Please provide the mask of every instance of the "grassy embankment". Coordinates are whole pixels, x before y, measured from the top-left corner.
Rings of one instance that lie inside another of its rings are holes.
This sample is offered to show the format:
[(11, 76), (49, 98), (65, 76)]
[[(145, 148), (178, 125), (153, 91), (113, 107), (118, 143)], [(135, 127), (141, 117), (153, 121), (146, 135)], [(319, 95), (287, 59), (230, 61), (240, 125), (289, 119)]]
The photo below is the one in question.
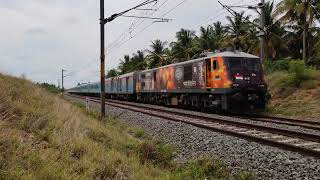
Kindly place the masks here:
[(279, 61), (271, 65), (268, 65), (267, 70), (268, 74), (266, 78), (272, 98), (267, 110), (267, 114), (296, 118), (303, 118), (320, 119), (320, 70), (317, 70), (310, 68), (305, 67), (302, 61)]
[(143, 130), (130, 128), (114, 119), (98, 120), (97, 113), (93, 112), (86, 113), (82, 107), (76, 106), (64, 100), (58, 96), (52, 94), (26, 80), (11, 77), (0, 74), (0, 179), (115, 179), (183, 179), (187, 177), (191, 179), (254, 179), (249, 173), (243, 172), (231, 177), (230, 172), (220, 161), (209, 158), (204, 158), (181, 165), (176, 164), (173, 160), (176, 151), (174, 147), (146, 137)]

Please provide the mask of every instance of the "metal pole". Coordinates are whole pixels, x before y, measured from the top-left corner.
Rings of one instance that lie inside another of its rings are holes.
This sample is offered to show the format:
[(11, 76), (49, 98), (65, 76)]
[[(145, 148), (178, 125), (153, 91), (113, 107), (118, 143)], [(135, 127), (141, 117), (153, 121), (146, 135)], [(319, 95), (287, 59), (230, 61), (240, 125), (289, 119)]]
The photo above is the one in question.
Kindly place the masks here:
[(303, 1), (304, 5), (304, 9), (303, 11), (304, 15), (303, 19), (304, 17), (303, 22), (303, 60), (305, 64), (306, 66), (307, 64), (307, 27), (308, 29), (307, 22), (307, 17), (306, 13), (307, 9), (307, 2), (305, 1)]
[(101, 112), (101, 118), (104, 118), (105, 116), (105, 41), (104, 24), (104, 18), (105, 20), (104, 13), (104, 0), (100, 0), (100, 34), (101, 38), (100, 42), (101, 46), (101, 65), (100, 69), (101, 75)]
[(62, 69), (62, 92), (64, 92), (64, 71), (66, 70)]
[(262, 34), (263, 34), (260, 38), (260, 55), (261, 63), (263, 64), (265, 60), (265, 34), (266, 36), (265, 27), (265, 0), (261, 0), (261, 18), (260, 16), (261, 22), (261, 27), (263, 30)]

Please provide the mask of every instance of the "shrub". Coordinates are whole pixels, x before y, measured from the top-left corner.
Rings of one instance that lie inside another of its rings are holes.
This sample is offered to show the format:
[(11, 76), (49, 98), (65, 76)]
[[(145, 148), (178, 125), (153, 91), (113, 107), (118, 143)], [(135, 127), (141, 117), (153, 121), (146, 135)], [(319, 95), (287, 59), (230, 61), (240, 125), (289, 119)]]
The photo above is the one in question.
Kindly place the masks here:
[(163, 166), (161, 167), (166, 167), (172, 165), (173, 160), (175, 155), (175, 151), (176, 149), (171, 145), (160, 143), (159, 141), (153, 140), (146, 140), (140, 144), (138, 148), (140, 160), (143, 163), (148, 163), (148, 162), (153, 164)]
[(179, 169), (176, 173), (178, 177), (182, 178), (182, 179), (186, 178), (191, 179), (212, 179), (213, 177), (219, 179), (229, 179), (229, 172), (224, 164), (217, 160), (212, 158), (204, 157), (206, 158), (201, 158), (197, 160), (190, 161)]
[(264, 65), (264, 69), (265, 73), (269, 74), (273, 73), (277, 71), (288, 71), (289, 69), (289, 62), (291, 61), (287, 60), (269, 61), (271, 60), (267, 61), (265, 61)]
[(145, 134), (145, 133), (144, 129), (138, 128), (131, 128), (129, 129), (132, 134), (133, 132), (134, 137), (138, 138), (142, 138)]
[(298, 88), (304, 81), (312, 80), (313, 78), (311, 69), (309, 69), (305, 66), (304, 62), (300, 61), (291, 61), (289, 64), (289, 74), (285, 80), (284, 78), (284, 83), (289, 86)]

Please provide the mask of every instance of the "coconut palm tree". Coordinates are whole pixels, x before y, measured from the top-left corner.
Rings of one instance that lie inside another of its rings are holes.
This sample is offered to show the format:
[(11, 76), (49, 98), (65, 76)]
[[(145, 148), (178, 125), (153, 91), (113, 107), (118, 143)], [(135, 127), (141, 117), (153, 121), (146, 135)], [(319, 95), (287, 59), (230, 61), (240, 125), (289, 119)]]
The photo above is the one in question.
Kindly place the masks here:
[(243, 12), (235, 14), (235, 17), (232, 17), (228, 16), (227, 18), (229, 22), (229, 24), (227, 27), (228, 34), (225, 40), (226, 43), (225, 46), (232, 46), (236, 49), (248, 50), (246, 49), (248, 49), (247, 45), (249, 44), (245, 41), (249, 38), (246, 37), (251, 27), (249, 21), (249, 16), (245, 16)]
[[(266, 57), (269, 58), (273, 59), (278, 58), (283, 55), (285, 54), (283, 53), (288, 51), (286, 46), (287, 45), (284, 39), (285, 31), (284, 26), (282, 26), (280, 22), (276, 20), (274, 16), (273, 17), (274, 6), (274, 2), (267, 2), (263, 8), (264, 8), (264, 15), (266, 31), (264, 36), (266, 44)], [(256, 52), (253, 54), (255, 54), (260, 51), (260, 47), (258, 43), (255, 47), (257, 47), (251, 52)], [(254, 23), (258, 25), (255, 26), (260, 26), (257, 24), (261, 24), (260, 22), (260, 18), (254, 20)], [(250, 47), (254, 49), (254, 46)]]
[(120, 63), (118, 67), (119, 71), (120, 71), (119, 74), (124, 74), (130, 71), (131, 67), (130, 69), (130, 63), (129, 65), (130, 61), (130, 56), (128, 55), (124, 55), (124, 56), (123, 60), (120, 60)]
[(151, 50), (146, 50), (149, 54), (147, 58), (148, 60), (148, 68), (153, 68), (166, 65), (169, 63), (167, 57), (168, 49), (166, 48), (167, 42), (164, 41), (164, 42), (158, 39), (155, 40), (151, 42), (153, 43), (150, 46)]
[(215, 50), (217, 47), (215, 39), (213, 32), (213, 30), (212, 26), (208, 26), (205, 28), (206, 27), (201, 27), (200, 30), (200, 35), (198, 39), (199, 47), (202, 50)]
[(109, 78), (114, 77), (118, 75), (118, 71), (115, 69), (110, 69), (107, 73), (107, 78)]
[(130, 63), (131, 67), (130, 72), (140, 70), (145, 70), (146, 68), (146, 57), (143, 51), (142, 50), (138, 50), (137, 53), (134, 53), (132, 58), (131, 59)]
[(306, 65), (307, 63), (307, 41), (308, 37), (307, 37), (310, 26), (314, 25), (317, 16), (319, 12), (317, 12), (317, 8), (318, 7), (314, 6), (318, 2), (315, 0), (282, 0), (277, 6), (275, 13), (274, 11), (275, 16), (280, 16), (280, 21), (287, 24), (293, 24), (300, 25), (298, 26), (302, 29), (303, 39), (303, 59), (305, 63)]
[(180, 61), (184, 61), (190, 59), (195, 55), (200, 52), (200, 51), (197, 45), (195, 45), (197, 40), (196, 38), (195, 31), (188, 30), (184, 29), (181, 29), (180, 31), (176, 33), (176, 35), (177, 41), (170, 44), (175, 61), (180, 62)]
[(212, 31), (214, 37), (217, 48), (222, 48), (223, 41), (224, 37), (225, 39), (226, 33), (227, 32), (225, 27), (224, 27), (220, 21), (216, 21), (218, 22), (213, 23), (212, 29), (213, 33)]

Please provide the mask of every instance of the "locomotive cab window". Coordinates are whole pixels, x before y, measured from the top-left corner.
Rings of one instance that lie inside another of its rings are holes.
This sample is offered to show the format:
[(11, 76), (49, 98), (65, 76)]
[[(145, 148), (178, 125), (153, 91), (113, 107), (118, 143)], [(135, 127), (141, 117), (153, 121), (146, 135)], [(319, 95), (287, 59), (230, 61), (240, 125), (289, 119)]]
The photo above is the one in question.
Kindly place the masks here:
[(155, 83), (157, 79), (157, 73), (155, 72), (153, 72), (153, 77)]
[(213, 62), (213, 70), (218, 70), (219, 68), (218, 62), (219, 61), (215, 60)]
[(188, 66), (184, 66), (184, 81), (192, 81), (192, 65), (186, 65)]
[(235, 71), (242, 70), (256, 71), (260, 71), (260, 64), (259, 59), (251, 58), (230, 58), (229, 61), (229, 67), (230, 69)]

